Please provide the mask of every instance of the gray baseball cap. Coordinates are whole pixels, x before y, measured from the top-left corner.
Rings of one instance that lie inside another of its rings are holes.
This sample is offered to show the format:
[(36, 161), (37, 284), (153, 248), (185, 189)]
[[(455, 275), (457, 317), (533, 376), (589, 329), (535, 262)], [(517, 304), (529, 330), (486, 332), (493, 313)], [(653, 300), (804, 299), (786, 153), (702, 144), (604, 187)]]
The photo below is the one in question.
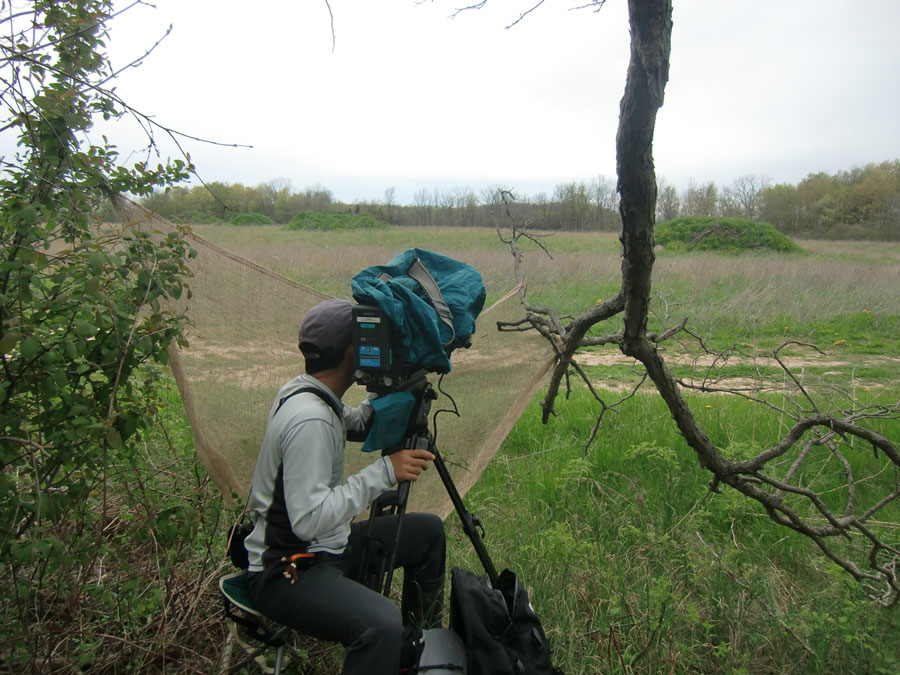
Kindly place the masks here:
[(342, 351), (350, 344), (352, 337), (352, 308), (355, 304), (349, 300), (337, 299), (329, 299), (319, 303), (308, 310), (301, 321), (299, 329), (299, 343), (305, 354), (308, 350), (303, 347), (312, 347), (316, 351), (323, 352), (327, 350), (335, 350)]

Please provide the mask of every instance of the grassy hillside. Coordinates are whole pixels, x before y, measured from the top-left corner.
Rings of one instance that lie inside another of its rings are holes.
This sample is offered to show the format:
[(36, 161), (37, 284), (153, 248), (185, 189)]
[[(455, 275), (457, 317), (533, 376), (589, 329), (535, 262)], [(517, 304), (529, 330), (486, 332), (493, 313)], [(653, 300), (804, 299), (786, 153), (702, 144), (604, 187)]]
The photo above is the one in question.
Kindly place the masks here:
[(721, 218), (697, 216), (680, 218), (657, 224), (655, 231), (655, 240), (658, 245), (685, 251), (710, 251), (727, 252), (736, 254), (761, 251), (788, 252), (800, 252), (800, 247), (770, 224), (754, 222), (737, 218)]
[(356, 214), (312, 211), (305, 211), (297, 214), (285, 227), (290, 230), (321, 230), (326, 231), (368, 229), (382, 229), (391, 227), (389, 223), (378, 219), (368, 214)]

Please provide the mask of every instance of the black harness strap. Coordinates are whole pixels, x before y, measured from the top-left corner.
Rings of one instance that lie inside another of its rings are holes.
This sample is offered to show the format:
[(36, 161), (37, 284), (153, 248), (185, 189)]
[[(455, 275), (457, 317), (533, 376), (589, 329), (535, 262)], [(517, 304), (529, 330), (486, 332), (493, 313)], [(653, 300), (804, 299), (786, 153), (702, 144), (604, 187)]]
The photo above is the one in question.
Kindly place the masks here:
[[(331, 397), (320, 389), (313, 387), (303, 387), (280, 399), (278, 406), (275, 411), (275, 415), (287, 400), (293, 396), (302, 393), (313, 393), (325, 402), (335, 413), (341, 420), (343, 416), (343, 409)], [(374, 413), (368, 420), (364, 429), (360, 430), (347, 430), (347, 440), (354, 442), (364, 442), (374, 422)]]
[(276, 409), (275, 414), (276, 414), (288, 399), (296, 395), (303, 393), (313, 393), (326, 403), (335, 413), (339, 418), (343, 418), (343, 410), (331, 397), (320, 389), (313, 387), (304, 387), (295, 391), (280, 399), (278, 406)]

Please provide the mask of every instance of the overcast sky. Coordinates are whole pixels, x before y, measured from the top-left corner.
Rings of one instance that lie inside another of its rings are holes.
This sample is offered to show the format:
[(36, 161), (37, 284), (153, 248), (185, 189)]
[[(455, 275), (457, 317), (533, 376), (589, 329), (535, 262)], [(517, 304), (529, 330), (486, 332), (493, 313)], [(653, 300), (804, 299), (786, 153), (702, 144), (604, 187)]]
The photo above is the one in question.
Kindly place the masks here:
[[(538, 0), (489, 0), (485, 8), (451, 17), (455, 8), (470, 3), (451, 0), (331, 0), (335, 41), (325, 0), (153, 0), (156, 7), (136, 6), (111, 24), (110, 52), (117, 67), (137, 58), (172, 26), (172, 30), (141, 67), (123, 74), (117, 91), (130, 104), (165, 125), (191, 135), (252, 148), (225, 148), (184, 140), (203, 180), (254, 185), (273, 179), (286, 179), (297, 191), (320, 183), (340, 201), (383, 200), (386, 188), (395, 187), (397, 202), (411, 204), (416, 190), (505, 187), (533, 196), (562, 182), (615, 176), (615, 136), (629, 53), (626, 0), (609, 0), (600, 12), (577, 8), (580, 0), (548, 0), (517, 25), (506, 28)], [(692, 180), (727, 185), (744, 173), (795, 184), (817, 170), (832, 173), (872, 162), (900, 159), (900, 0), (675, 0), (670, 77), (655, 133), (656, 173), (681, 190)], [(122, 121), (106, 133), (124, 150), (140, 145), (134, 126)], [(165, 157), (177, 151), (161, 142)]]

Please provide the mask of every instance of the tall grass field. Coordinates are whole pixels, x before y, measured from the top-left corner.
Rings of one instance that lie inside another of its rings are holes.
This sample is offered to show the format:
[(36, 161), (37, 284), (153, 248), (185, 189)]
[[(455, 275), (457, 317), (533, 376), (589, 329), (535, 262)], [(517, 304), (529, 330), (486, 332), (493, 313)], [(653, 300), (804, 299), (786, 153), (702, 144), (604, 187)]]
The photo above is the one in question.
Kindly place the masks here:
[[(547, 425), (541, 424), (538, 394), (464, 501), (484, 525), (486, 546), (498, 568), (511, 567), (527, 587), (551, 641), (555, 663), (569, 675), (605, 673), (900, 673), (900, 607), (885, 608), (870, 599), (861, 585), (824, 557), (810, 540), (771, 522), (758, 504), (727, 488), (720, 495), (709, 490), (710, 477), (681, 437), (660, 397), (648, 386), (606, 415), (591, 443), (599, 404), (577, 384)], [(798, 251), (783, 253), (685, 252), (663, 248), (657, 251), (651, 329), (664, 329), (683, 321), (712, 348), (731, 351), (735, 358), (717, 366), (715, 376), (733, 382), (779, 371), (764, 356), (788, 341), (791, 373), (834, 390), (834, 405), (890, 404), (900, 397), (900, 244), (800, 241)], [(491, 302), (514, 285), (512, 258), (494, 231), (478, 229), (287, 230), (276, 226), (222, 226), (195, 226), (197, 234), (295, 280), (340, 297), (350, 297), (349, 278), (362, 268), (383, 263), (407, 247), (427, 248), (469, 262), (482, 272)], [(542, 241), (553, 258), (534, 247), (526, 252), (528, 295), (534, 304), (550, 304), (576, 315), (619, 290), (621, 260), (615, 235), (557, 234)], [(757, 451), (779, 440), (790, 423), (769, 409), (737, 396), (687, 393), (688, 401), (716, 445), (734, 456)], [(586, 354), (583, 363), (593, 381), (613, 398), (639, 380), (640, 373), (612, 347)], [(454, 514), (446, 519), (450, 564), (481, 572), (480, 565)], [(696, 378), (709, 371), (689, 356), (690, 346), (677, 340), (665, 346), (664, 356), (679, 377)], [(318, 651), (298, 672), (331, 673), (340, 661), (340, 649)], [(878, 518), (900, 547), (900, 506), (883, 510)], [(900, 444), (900, 419), (880, 419), (874, 429)], [(615, 324), (597, 328), (604, 333), (620, 329)]]

